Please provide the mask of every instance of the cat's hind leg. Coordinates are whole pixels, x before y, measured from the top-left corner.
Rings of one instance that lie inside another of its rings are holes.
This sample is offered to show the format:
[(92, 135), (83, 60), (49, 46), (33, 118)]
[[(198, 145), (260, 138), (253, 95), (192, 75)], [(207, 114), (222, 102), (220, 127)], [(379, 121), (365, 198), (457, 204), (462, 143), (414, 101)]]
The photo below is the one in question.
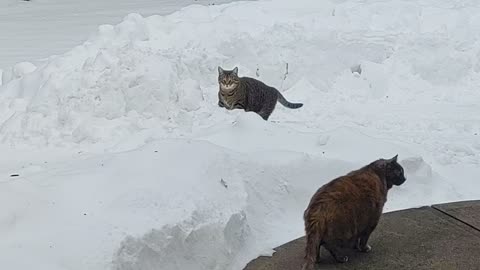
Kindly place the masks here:
[(381, 215), (380, 211), (376, 217), (377, 218), (372, 218), (369, 223), (364, 230), (359, 233), (358, 237), (357, 248), (360, 252), (364, 252), (366, 253), (371, 251), (371, 246), (367, 244), (370, 236), (377, 226)]
[(347, 262), (349, 258), (342, 252), (340, 247), (338, 245), (331, 243), (325, 243), (324, 246), (327, 249), (337, 262), (342, 263), (343, 263)]
[(370, 228), (366, 230), (359, 235), (357, 247), (356, 247), (359, 251), (367, 253), (371, 251), (371, 246), (367, 244), (368, 241), (370, 236), (373, 231), (374, 228)]
[(321, 246), (322, 244), (319, 240), (317, 250), (317, 254), (316, 261), (317, 263), (320, 262), (321, 256)]
[(270, 115), (262, 111), (261, 111), (257, 114), (259, 115), (266, 121), (267, 121)]
[(274, 110), (275, 108), (275, 103), (271, 104), (265, 104), (264, 106), (258, 113), (266, 122)]

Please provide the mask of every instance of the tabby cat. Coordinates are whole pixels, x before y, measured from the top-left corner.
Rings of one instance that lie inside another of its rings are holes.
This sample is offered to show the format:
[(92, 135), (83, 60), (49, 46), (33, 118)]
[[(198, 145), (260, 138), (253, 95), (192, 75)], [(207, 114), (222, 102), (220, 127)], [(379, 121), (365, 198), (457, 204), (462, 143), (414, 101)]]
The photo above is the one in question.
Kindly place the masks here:
[(218, 78), (219, 85), (218, 100), (219, 98), (218, 105), (229, 110), (238, 109), (243, 109), (246, 111), (252, 111), (261, 116), (264, 120), (268, 120), (276, 105), (277, 101), (288, 108), (294, 109), (302, 107), (302, 103), (289, 103), (278, 90), (265, 84), (258, 80), (247, 77), (238, 77), (238, 68), (236, 67), (232, 70), (224, 70), (220, 67), (217, 68), (219, 73)]
[(402, 185), (406, 180), (402, 166), (396, 162), (398, 155), (390, 159), (379, 159), (360, 169), (335, 179), (321, 187), (313, 196), (304, 214), (306, 237), (305, 261), (302, 270), (312, 270), (319, 257), (320, 247), (324, 246), (338, 262), (347, 262), (348, 258), (343, 252), (345, 248), (355, 248), (362, 252), (368, 252), (372, 249), (367, 243), (371, 234), (378, 224), (384, 205), (387, 200), (387, 192), (394, 185)]

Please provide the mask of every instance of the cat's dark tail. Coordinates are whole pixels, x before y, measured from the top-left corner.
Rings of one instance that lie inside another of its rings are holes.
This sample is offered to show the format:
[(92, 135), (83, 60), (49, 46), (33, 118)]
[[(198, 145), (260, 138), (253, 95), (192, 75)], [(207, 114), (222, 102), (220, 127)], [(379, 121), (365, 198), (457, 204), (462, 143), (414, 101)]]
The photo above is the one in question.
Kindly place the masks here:
[(314, 219), (312, 220), (306, 221), (306, 242), (304, 262), (301, 270), (314, 270), (315, 263), (317, 262), (319, 257), (320, 247), (322, 243), (322, 239), (324, 230), (319, 221)]
[(292, 103), (286, 100), (284, 96), (279, 92), (278, 91), (278, 96), (277, 101), (280, 103), (284, 106), (291, 109), (295, 109), (299, 108), (303, 106), (303, 103)]

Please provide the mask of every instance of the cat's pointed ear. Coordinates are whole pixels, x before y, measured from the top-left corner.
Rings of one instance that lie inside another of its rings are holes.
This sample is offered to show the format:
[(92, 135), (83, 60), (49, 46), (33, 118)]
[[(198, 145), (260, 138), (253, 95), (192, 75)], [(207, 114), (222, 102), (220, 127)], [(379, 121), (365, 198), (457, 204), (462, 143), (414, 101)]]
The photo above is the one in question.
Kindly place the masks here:
[(219, 65), (218, 67), (218, 71), (219, 75), (221, 75), (225, 72), (224, 71)]
[(397, 162), (398, 156), (398, 154), (396, 155), (392, 158), (387, 161), (388, 163)]
[(238, 67), (236, 67), (233, 69), (233, 73), (237, 76), (238, 76)]

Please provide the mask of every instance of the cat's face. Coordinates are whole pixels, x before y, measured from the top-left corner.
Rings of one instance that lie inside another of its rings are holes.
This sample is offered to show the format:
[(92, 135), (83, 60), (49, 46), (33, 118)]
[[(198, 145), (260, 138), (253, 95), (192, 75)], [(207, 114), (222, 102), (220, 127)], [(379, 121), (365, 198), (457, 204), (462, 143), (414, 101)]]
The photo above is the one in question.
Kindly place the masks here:
[(238, 72), (238, 68), (236, 67), (232, 70), (224, 70), (220, 67), (218, 67), (219, 77), (218, 75), (218, 80), (220, 87), (223, 91), (230, 92), (234, 90), (238, 86), (239, 82)]
[(395, 156), (395, 157), (386, 161), (386, 180), (394, 185), (398, 186), (402, 184), (406, 181), (406, 179), (404, 175), (404, 170), (401, 165), (397, 162), (397, 159), (398, 155)]

